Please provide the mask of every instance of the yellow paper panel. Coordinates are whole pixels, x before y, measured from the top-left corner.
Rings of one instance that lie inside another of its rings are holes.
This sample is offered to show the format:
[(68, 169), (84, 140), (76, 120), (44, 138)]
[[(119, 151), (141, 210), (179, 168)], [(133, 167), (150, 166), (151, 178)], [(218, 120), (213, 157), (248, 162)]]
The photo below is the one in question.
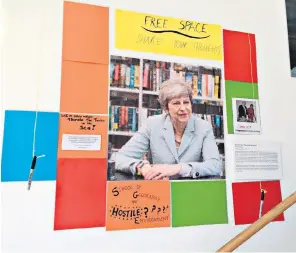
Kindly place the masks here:
[(222, 27), (219, 25), (202, 23), (197, 21), (192, 21), (161, 16), (146, 14), (120, 10), (116, 10), (116, 19), (115, 32), (116, 48), (121, 49), (155, 53), (196, 58), (216, 60), (222, 60)]

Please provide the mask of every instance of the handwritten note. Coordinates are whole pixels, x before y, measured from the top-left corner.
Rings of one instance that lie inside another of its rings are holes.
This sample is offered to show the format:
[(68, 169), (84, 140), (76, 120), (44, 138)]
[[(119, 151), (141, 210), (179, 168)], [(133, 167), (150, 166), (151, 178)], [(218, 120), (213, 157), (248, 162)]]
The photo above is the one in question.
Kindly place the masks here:
[(116, 10), (116, 47), (120, 49), (124, 49), (156, 53), (205, 59), (222, 60), (222, 27), (218, 25), (186, 20), (172, 18), (141, 13), (120, 10)]
[(106, 230), (118, 230), (142, 228), (163, 227), (170, 227), (170, 185), (169, 181), (130, 181), (128, 182), (108, 182), (107, 205), (107, 211)]
[(60, 118), (59, 145), (59, 157), (68, 158), (66, 157), (103, 158), (107, 158), (107, 148), (108, 126), (108, 116), (91, 115), (83, 114), (73, 114), (61, 113)]
[(61, 117), (66, 119), (67, 121), (72, 122), (77, 122), (76, 125), (78, 126), (79, 130), (94, 131), (96, 126), (99, 122), (104, 122), (104, 118), (103, 120), (100, 116), (89, 115), (75, 114), (61, 114)]

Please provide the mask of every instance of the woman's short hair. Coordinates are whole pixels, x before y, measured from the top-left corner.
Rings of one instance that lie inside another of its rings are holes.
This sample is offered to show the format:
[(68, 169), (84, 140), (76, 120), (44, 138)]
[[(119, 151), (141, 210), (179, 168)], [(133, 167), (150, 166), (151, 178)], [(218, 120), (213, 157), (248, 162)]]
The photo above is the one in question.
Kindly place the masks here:
[(162, 109), (168, 109), (168, 104), (172, 99), (179, 98), (184, 96), (188, 96), (192, 104), (192, 101), (193, 93), (192, 89), (189, 84), (188, 84), (180, 79), (169, 79), (161, 84), (159, 94), (159, 98), (158, 100)]

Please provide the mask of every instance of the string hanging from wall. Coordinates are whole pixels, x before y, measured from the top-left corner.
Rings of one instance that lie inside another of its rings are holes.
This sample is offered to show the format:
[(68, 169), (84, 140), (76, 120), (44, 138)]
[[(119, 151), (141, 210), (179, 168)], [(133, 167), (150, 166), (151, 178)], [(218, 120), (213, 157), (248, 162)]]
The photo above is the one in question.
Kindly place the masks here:
[[(37, 42), (39, 45), (37, 52), (36, 63), (37, 66), (36, 71), (36, 98), (35, 111), (35, 115), (33, 133), (32, 155), (32, 160), (28, 181), (28, 185), (27, 189), (30, 190), (32, 182), (34, 172), (37, 160), (39, 158), (45, 157), (45, 154), (40, 155), (36, 157), (36, 135), (38, 118), (39, 102), (40, 89), (41, 83), (40, 78), (41, 66), (40, 61), (41, 63), (42, 49), (42, 44), (44, 36), (43, 33), (43, 19), (41, 15), (38, 24), (39, 22), (39, 30), (38, 35), (39, 33), (39, 40), (38, 38)], [(43, 12), (38, 12), (41, 13)]]
[[(252, 91), (252, 100), (255, 101), (255, 85), (253, 77), (253, 70), (252, 53), (252, 47), (250, 38), (250, 34), (248, 33), (249, 50), (250, 68), (251, 79)], [(259, 183), (260, 189), (260, 204), (259, 215), (259, 219), (262, 215), (262, 211), (264, 202), (265, 195), (267, 192), (266, 190), (262, 188), (262, 183), (261, 179)], [(256, 103), (254, 103), (254, 112), (258, 111), (257, 110)], [(260, 167), (259, 170), (260, 172)]]

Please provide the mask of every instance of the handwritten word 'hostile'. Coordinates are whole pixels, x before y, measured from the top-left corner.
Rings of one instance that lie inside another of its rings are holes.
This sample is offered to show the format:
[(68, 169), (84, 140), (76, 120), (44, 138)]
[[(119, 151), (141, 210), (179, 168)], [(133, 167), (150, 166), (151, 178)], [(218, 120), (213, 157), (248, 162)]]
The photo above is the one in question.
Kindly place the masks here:
[[(139, 224), (139, 218), (143, 219), (152, 218), (156, 218), (161, 215), (167, 213), (169, 206), (159, 206), (153, 205), (151, 208), (147, 207), (142, 208), (138, 207), (134, 208), (130, 207), (124, 207), (112, 206), (110, 212), (110, 216), (116, 218), (118, 218), (124, 220), (134, 220), (135, 224)], [(148, 216), (152, 215), (155, 217), (150, 217)], [(157, 217), (154, 216), (157, 215)]]
[(136, 224), (139, 224), (138, 218), (141, 216), (141, 208), (125, 210), (115, 206), (114, 208), (113, 206), (111, 211), (110, 209), (111, 215), (111, 216), (116, 217), (122, 218), (125, 219), (125, 218), (129, 219), (133, 219)]

